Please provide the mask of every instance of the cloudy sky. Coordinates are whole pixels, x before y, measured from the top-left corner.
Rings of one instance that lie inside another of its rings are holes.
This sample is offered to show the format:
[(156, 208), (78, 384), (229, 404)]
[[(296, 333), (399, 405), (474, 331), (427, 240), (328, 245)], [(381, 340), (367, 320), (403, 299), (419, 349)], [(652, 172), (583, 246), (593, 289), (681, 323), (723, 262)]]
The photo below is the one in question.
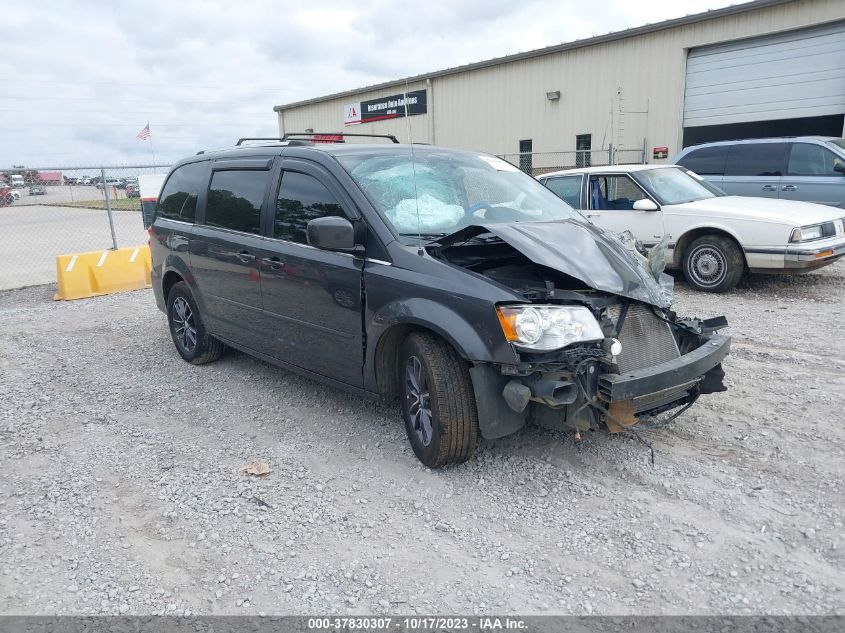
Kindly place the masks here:
[(274, 105), (578, 39), (729, 5), (726, 0), (461, 0), (414, 2), (391, 0), (317, 1), (255, 0), (216, 2), (156, 0), (111, 2), (4, 0), (0, 57), (0, 165), (55, 166), (150, 163), (150, 144), (134, 138), (149, 120), (156, 161), (164, 164), (201, 149), (229, 145), (240, 136), (272, 136), (278, 133)]

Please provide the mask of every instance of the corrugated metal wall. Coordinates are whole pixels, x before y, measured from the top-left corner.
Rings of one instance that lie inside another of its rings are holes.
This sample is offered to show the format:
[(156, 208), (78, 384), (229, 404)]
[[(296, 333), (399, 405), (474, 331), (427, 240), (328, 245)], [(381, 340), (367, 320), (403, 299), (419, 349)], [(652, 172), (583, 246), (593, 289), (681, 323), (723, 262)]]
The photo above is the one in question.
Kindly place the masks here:
[(304, 132), (307, 128), (319, 132), (335, 132), (389, 134), (395, 135), (401, 142), (408, 142), (408, 120), (411, 124), (411, 134), (414, 142), (433, 143), (431, 87), (423, 82), (409, 82), (407, 92), (428, 88), (428, 114), (354, 125), (344, 125), (344, 106), (348, 103), (379, 98), (402, 93), (406, 90), (405, 85), (365, 93), (352, 97), (336, 100), (327, 101), (280, 112), (279, 117), (280, 133)]
[[(592, 149), (604, 149), (611, 143), (622, 149), (639, 149), (646, 138), (649, 147), (668, 146), (671, 157), (681, 146), (687, 52), (694, 48), (821, 24), (845, 19), (845, 0), (800, 0), (629, 38), (433, 78), (428, 86), (424, 81), (410, 84), (409, 90), (428, 88), (428, 114), (411, 117), (413, 140), (495, 153), (517, 152), (522, 139), (532, 139), (534, 152), (574, 150), (576, 134), (592, 134)], [(391, 88), (289, 109), (279, 113), (281, 131), (304, 130), (391, 133), (407, 140), (407, 122), (403, 119), (343, 127), (343, 104), (398, 93), (405, 88), (401, 84)], [(547, 91), (561, 91), (560, 100), (547, 100)]]
[(728, 44), (696, 49), (690, 52), (687, 64), (684, 123), (687, 127), (838, 114), (845, 112), (845, 21), (819, 28), (807, 29)]

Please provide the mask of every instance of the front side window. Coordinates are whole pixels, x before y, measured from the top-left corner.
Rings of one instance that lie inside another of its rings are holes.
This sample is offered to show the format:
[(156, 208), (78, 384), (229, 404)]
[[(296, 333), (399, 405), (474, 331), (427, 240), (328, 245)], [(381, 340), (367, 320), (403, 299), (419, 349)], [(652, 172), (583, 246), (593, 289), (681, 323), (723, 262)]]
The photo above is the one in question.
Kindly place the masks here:
[(792, 176), (834, 176), (841, 177), (841, 173), (834, 171), (833, 166), (838, 157), (831, 151), (819, 145), (807, 143), (794, 143), (791, 149), (787, 173)]
[(580, 199), (582, 176), (577, 176), (555, 177), (547, 180), (545, 184), (550, 190), (572, 207), (576, 209), (581, 208)]
[(309, 221), (320, 217), (333, 216), (345, 217), (342, 207), (328, 189), (315, 178), (307, 174), (286, 170), (283, 174), (276, 203), (273, 232), (275, 238), (303, 244), (307, 244), (306, 228)]
[(413, 159), (408, 149), (386, 150), (377, 153), (341, 154), (336, 157), (376, 208), (399, 234), (411, 237), (420, 233), (436, 236), (449, 234), (471, 225), (510, 222), (551, 221), (569, 219), (584, 221), (583, 217), (539, 182), (504, 160), (486, 155), (419, 147), (415, 149)]
[(591, 176), (591, 198), (592, 208), (596, 210), (633, 210), (633, 203), (647, 197), (643, 190), (626, 175), (609, 175), (607, 176)]
[(679, 160), (678, 164), (700, 175), (709, 175), (722, 176), (725, 172), (725, 165), (729, 146), (713, 146), (697, 149), (692, 151)]
[(169, 177), (160, 195), (156, 210), (156, 217), (189, 222), (193, 223), (195, 219), (196, 204), (199, 193), (207, 184), (207, 161), (203, 162), (190, 163), (177, 168)]
[(225, 228), (242, 232), (256, 234), (260, 234), (260, 212), (265, 193), (270, 177), (270, 172), (262, 170), (227, 170), (213, 172), (207, 200), (205, 223), (210, 226)]
[(787, 143), (748, 143), (734, 145), (730, 147), (725, 167), (725, 176), (783, 176), (786, 164)]

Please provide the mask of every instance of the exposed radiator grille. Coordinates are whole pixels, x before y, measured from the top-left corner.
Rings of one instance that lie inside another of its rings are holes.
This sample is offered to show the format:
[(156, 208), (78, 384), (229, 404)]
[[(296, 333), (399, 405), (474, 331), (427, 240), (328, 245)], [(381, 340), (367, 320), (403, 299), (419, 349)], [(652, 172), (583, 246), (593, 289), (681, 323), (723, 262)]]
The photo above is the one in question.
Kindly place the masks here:
[(679, 349), (670, 328), (669, 324), (659, 319), (648, 306), (637, 304), (630, 304), (619, 337), (622, 347), (622, 353), (616, 358), (620, 373), (648, 367), (680, 357)]

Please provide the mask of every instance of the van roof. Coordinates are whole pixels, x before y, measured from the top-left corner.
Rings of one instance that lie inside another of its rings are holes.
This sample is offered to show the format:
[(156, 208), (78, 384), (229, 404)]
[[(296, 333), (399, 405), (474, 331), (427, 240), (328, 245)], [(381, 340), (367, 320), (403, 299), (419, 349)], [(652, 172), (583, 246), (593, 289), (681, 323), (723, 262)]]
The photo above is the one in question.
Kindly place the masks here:
[(811, 135), (806, 136), (789, 136), (739, 139), (708, 142), (688, 146), (683, 150), (685, 151), (694, 147), (697, 148), (707, 146), (713, 146), (737, 144), (760, 143), (790, 142), (801, 141), (810, 141), (825, 142), (834, 140), (838, 140), (838, 137), (831, 136)]

